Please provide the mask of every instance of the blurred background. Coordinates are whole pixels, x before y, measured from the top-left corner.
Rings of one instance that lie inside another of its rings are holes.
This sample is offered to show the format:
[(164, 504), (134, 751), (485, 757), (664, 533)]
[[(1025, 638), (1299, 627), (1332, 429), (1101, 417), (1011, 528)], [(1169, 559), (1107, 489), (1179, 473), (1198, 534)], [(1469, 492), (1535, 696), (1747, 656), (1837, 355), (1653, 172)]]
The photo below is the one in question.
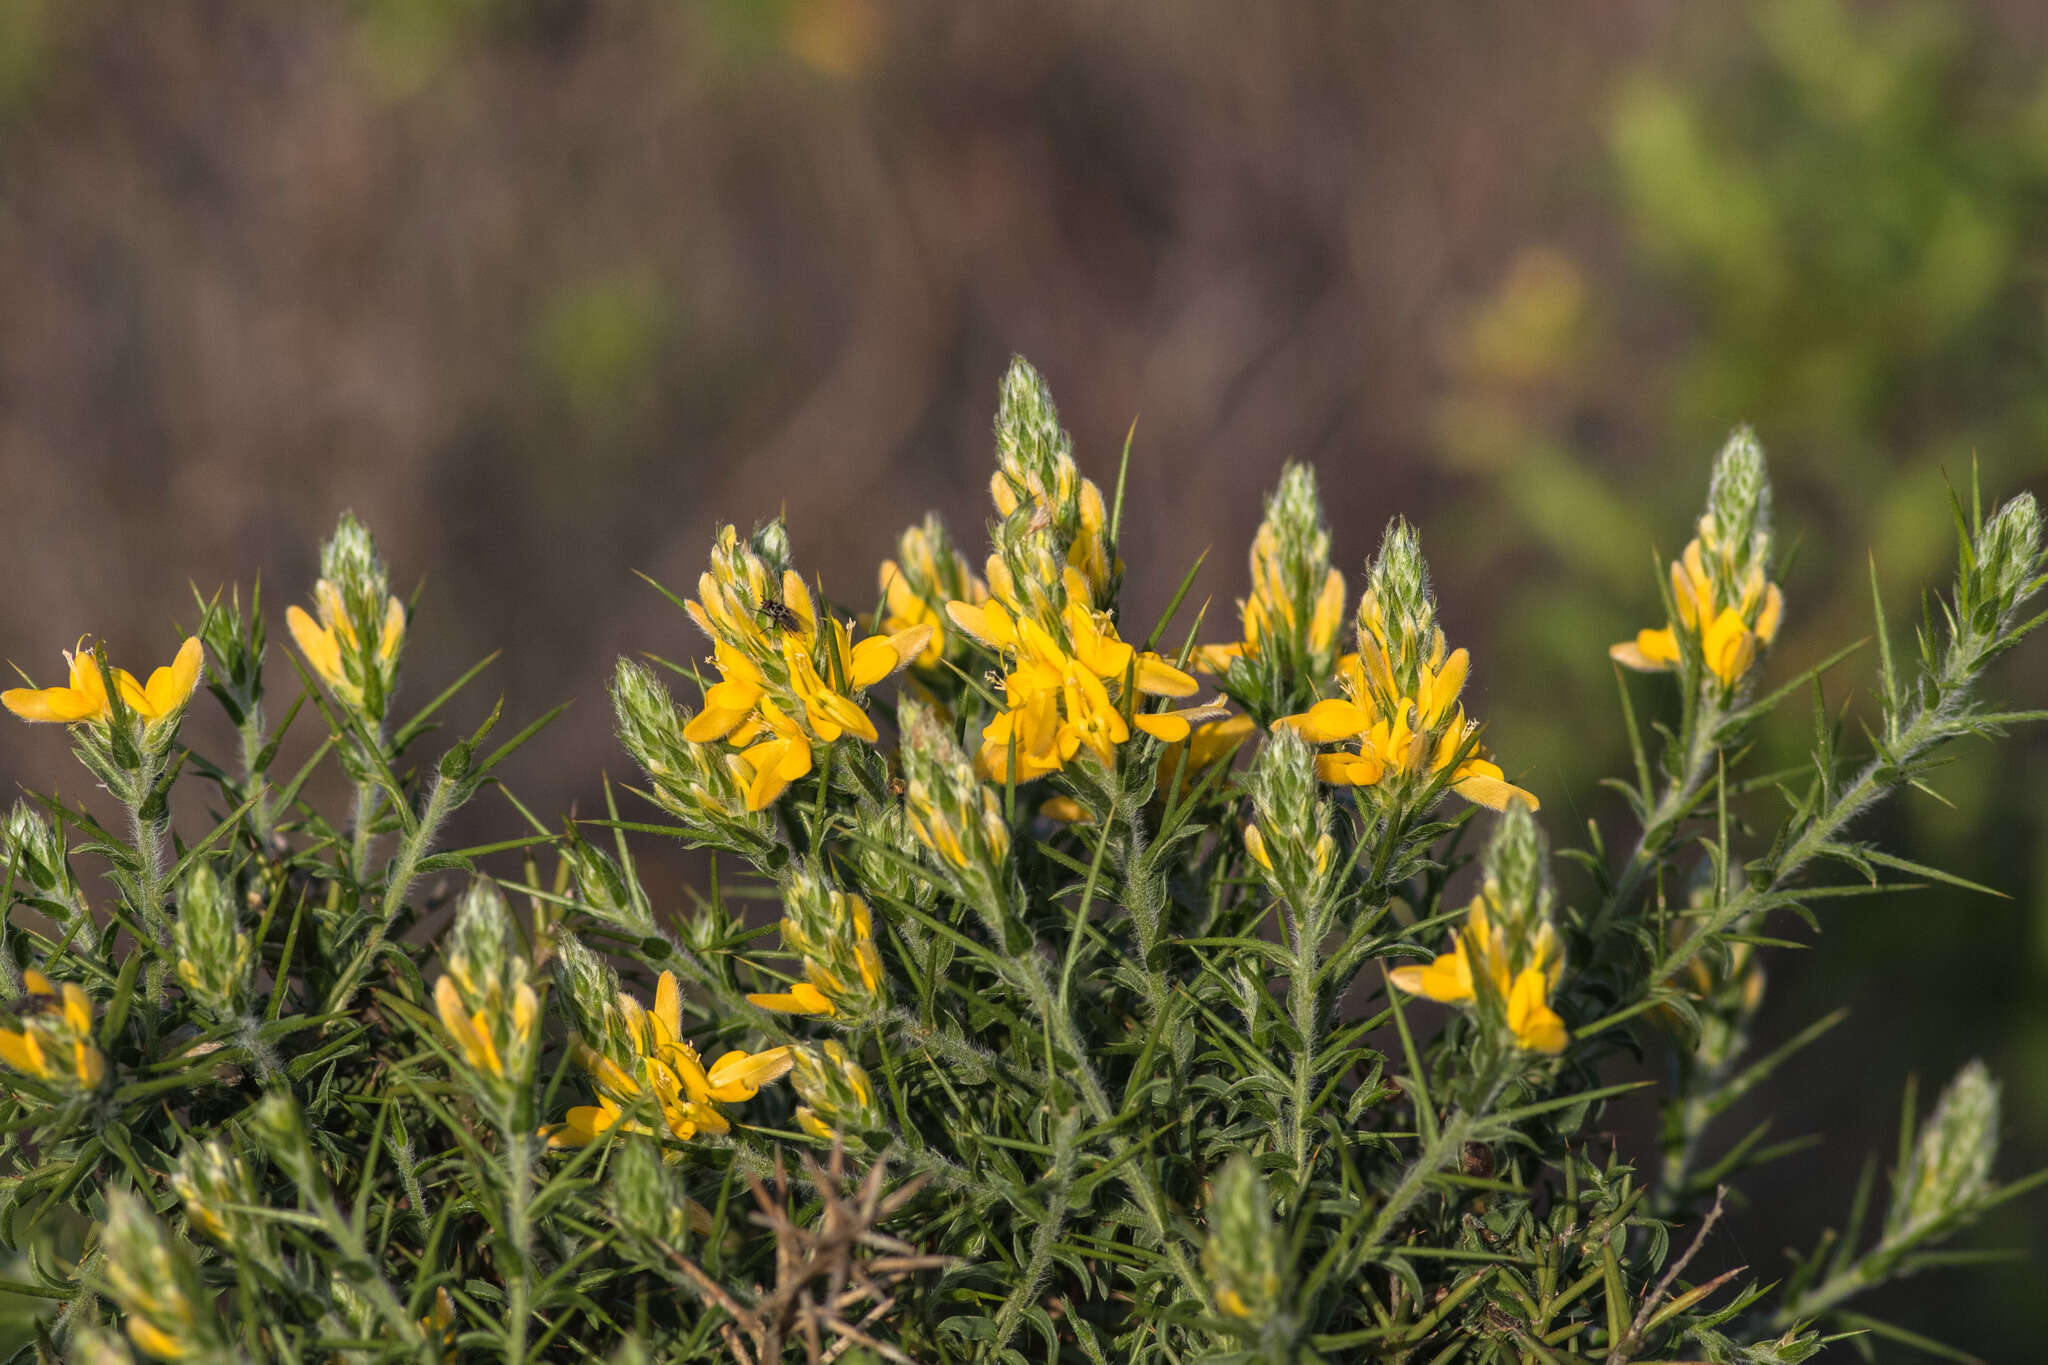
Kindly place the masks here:
[[(983, 526), (995, 384), (1013, 350), (1043, 369), (1098, 480), (1137, 419), (1126, 529), (1129, 610), (1149, 621), (1200, 549), (1222, 639), (1262, 494), (1288, 457), (1319, 465), (1341, 562), (1357, 568), (1397, 510), (1420, 522), (1453, 638), (1475, 649), (1472, 708), (1559, 840), (1622, 813), (1596, 779), (1624, 767), (1607, 646), (1658, 615), (1649, 549), (1683, 546), (1713, 451), (1737, 420), (1754, 423), (1773, 458), (1784, 538), (1799, 541), (1779, 677), (1869, 631), (1867, 554), (1903, 629), (1918, 585), (1951, 571), (1942, 477), (2048, 494), (2048, 9), (2029, 0), (1408, 6), (754, 0), (596, 5), (560, 0), (360, 0), (356, 4), (0, 2), (0, 654), (47, 682), (80, 632), (103, 633), (130, 667), (164, 662), (200, 591), (261, 576), (274, 630), (314, 577), (316, 543), (347, 507), (375, 528), (401, 588), (424, 585), (407, 664), (416, 701), (487, 650), (510, 717), (578, 699), (508, 775), (537, 811), (598, 810), (603, 772), (626, 776), (602, 694), (614, 655), (700, 649), (686, 621), (632, 573), (691, 583), (716, 525), (786, 511), (803, 566), (846, 603), (866, 603), (897, 529), (935, 507), (970, 545)], [(1823, 953), (1777, 955), (1765, 1033), (1781, 1038), (1845, 1000), (1856, 1013), (1721, 1133), (1727, 1144), (1775, 1110), (1774, 1138), (1826, 1135), (1753, 1182), (1724, 1251), (1767, 1278), (1842, 1214), (1863, 1156), (1890, 1151), (1904, 1076), (1931, 1091), (1979, 1053), (2007, 1080), (2006, 1177), (2048, 1162), (2048, 733), (1961, 755), (1941, 787), (1872, 823), (1910, 855), (1991, 883), (2010, 900), (1932, 891), (1833, 905)], [(1997, 1359), (2031, 1358), (2048, 1320), (2041, 1199), (1981, 1231), (1974, 1245), (2032, 1248), (2034, 1260), (1927, 1276), (1886, 1297), (1879, 1314)], [(60, 735), (0, 725), (0, 770), (11, 783), (80, 793)], [(2048, 706), (2048, 641), (2033, 640), (1993, 680), (2014, 706)], [(643, 850), (681, 908), (689, 868), (668, 849)], [(1799, 762), (1808, 736), (1795, 708), (1765, 761)], [(1853, 699), (1873, 664), (1861, 657), (1835, 676), (1831, 697)], [(479, 802), (470, 820), (498, 833), (510, 811)]]

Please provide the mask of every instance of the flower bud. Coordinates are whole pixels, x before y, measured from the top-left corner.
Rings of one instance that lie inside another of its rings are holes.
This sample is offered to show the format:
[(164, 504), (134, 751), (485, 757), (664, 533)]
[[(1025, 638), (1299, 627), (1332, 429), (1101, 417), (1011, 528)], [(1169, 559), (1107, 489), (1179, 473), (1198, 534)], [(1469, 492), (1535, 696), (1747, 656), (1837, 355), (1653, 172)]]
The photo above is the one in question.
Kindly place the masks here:
[(189, 1226), (237, 1255), (263, 1258), (267, 1235), (266, 1224), (241, 1209), (258, 1203), (251, 1175), (239, 1154), (221, 1140), (200, 1141), (187, 1139), (168, 1180), (184, 1208)]
[(307, 1197), (318, 1197), (325, 1192), (325, 1181), (309, 1143), (298, 1104), (288, 1093), (274, 1092), (265, 1096), (250, 1113), (248, 1128), (276, 1165)]
[(799, 1048), (792, 1052), (793, 1068), (789, 1079), (803, 1102), (794, 1115), (803, 1131), (822, 1140), (843, 1139), (849, 1147), (863, 1146), (858, 1134), (882, 1128), (886, 1123), (875, 1101), (875, 1094), (868, 1075), (837, 1040), (826, 1040), (821, 1049)]
[(202, 857), (194, 862), (185, 879), (178, 900), (178, 912), (172, 928), (177, 978), (194, 1000), (223, 1022), (239, 1018), (242, 1012), (254, 959), (254, 944), (249, 934), (241, 929), (232, 886), (223, 885), (210, 862)]
[(951, 730), (928, 706), (906, 700), (899, 709), (905, 800), (911, 830), (937, 866), (959, 882), (968, 901), (985, 912), (1003, 902), (1007, 889), (1010, 834), (994, 789), (982, 780)]
[[(1361, 654), (1376, 649), (1388, 664), (1388, 696), (1375, 698), (1388, 715), (1414, 694), (1423, 665), (1432, 665), (1443, 655), (1443, 635), (1437, 624), (1436, 606), (1417, 532), (1403, 519), (1397, 518), (1387, 527), (1380, 550), (1368, 566), (1367, 585), (1356, 616)], [(1368, 674), (1378, 692), (1381, 681)]]
[(679, 1250), (687, 1248), (690, 1231), (689, 1202), (685, 1197), (675, 1168), (663, 1161), (655, 1144), (643, 1141), (630, 1141), (619, 1144), (611, 1161), (609, 1205), (626, 1235), (652, 1249), (665, 1246)]
[(1974, 1059), (1964, 1066), (1941, 1096), (1905, 1167), (1895, 1179), (1893, 1198), (1886, 1222), (1885, 1241), (1892, 1244), (1904, 1243), (1942, 1221), (1971, 1212), (1990, 1186), (1990, 1174), (1997, 1147), (2000, 1112), (1999, 1088), (1982, 1062)]
[(2039, 510), (2032, 493), (2021, 493), (1996, 510), (1983, 524), (1974, 547), (1973, 589), (1966, 600), (1973, 604), (1973, 625), (1984, 634), (2000, 634), (2010, 625), (2017, 608), (2042, 588), (2048, 559), (2043, 552)]
[(1343, 869), (1337, 866), (1329, 803), (1319, 799), (1315, 748), (1293, 729), (1283, 727), (1271, 733), (1253, 761), (1248, 780), (1257, 822), (1245, 828), (1245, 847), (1273, 895), (1304, 911), (1321, 904), (1334, 888)]
[(19, 900), (32, 892), (68, 905), (73, 900), (75, 892), (63, 844), (56, 832), (38, 809), (24, 799), (18, 799), (9, 811), (0, 834), (6, 858), (16, 878), (15, 895)]
[(1219, 1313), (1251, 1325), (1266, 1324), (1279, 1315), (1287, 1286), (1283, 1268), (1285, 1250), (1273, 1222), (1271, 1199), (1264, 1180), (1251, 1159), (1241, 1153), (1232, 1156), (1215, 1179), (1207, 1215), (1208, 1231), (1203, 1258)]
[(145, 1354), (160, 1360), (218, 1360), (226, 1356), (219, 1323), (200, 1287), (193, 1264), (142, 1200), (124, 1190), (112, 1189), (107, 1192), (107, 1215), (102, 1244), (110, 1296), (125, 1315), (128, 1336)]
[(1735, 430), (1716, 457), (1710, 479), (1706, 516), (1712, 520), (1702, 523), (1703, 539), (1711, 540), (1708, 549), (1725, 549), (1728, 566), (1738, 578), (1752, 564), (1765, 565), (1771, 541), (1772, 490), (1767, 475), (1764, 453), (1752, 430), (1745, 426)]
[(1079, 604), (1090, 611), (1108, 608), (1122, 567), (1109, 540), (1108, 513), (1099, 488), (1077, 472), (1070, 435), (1062, 428), (1049, 390), (1036, 370), (1020, 357), (1014, 359), (1001, 384), (995, 427), (998, 465), (990, 490), (1001, 518), (993, 533), (994, 552), (988, 567), (990, 589), (1014, 615), (1029, 616), (1054, 633), (1070, 594), (1064, 571), (1074, 568), (1089, 600)]
[(314, 615), (294, 605), (287, 612), (287, 624), (303, 657), (340, 703), (358, 712), (373, 724), (381, 722), (396, 684), (407, 622), (404, 604), (389, 592), (387, 571), (368, 530), (346, 511), (321, 552), (321, 576), (314, 588)]
[(494, 882), (479, 877), (462, 898), (445, 951), (446, 972), (435, 985), (435, 1001), (440, 1018), (459, 1056), (494, 1096), (503, 1100), (524, 1092), (524, 1083), (537, 1052), (539, 1037), (539, 1001), (528, 979), (529, 963), (517, 946), (511, 912)]
[(206, 672), (209, 690), (219, 699), (233, 724), (240, 727), (259, 715), (263, 688), (262, 668), (266, 645), (266, 626), (261, 612), (260, 586), (252, 596), (251, 612), (245, 617), (240, 607), (238, 587), (225, 602), (217, 600), (209, 604), (198, 634), (213, 657), (213, 667)]
[(748, 997), (751, 1002), (766, 1009), (803, 1014), (860, 1016), (880, 1008), (886, 1001), (886, 979), (883, 964), (872, 936), (871, 911), (861, 896), (836, 889), (813, 864), (799, 861), (783, 879), (785, 915), (779, 926), (784, 948), (802, 959), (806, 979), (784, 993), (755, 993)]
[(694, 743), (683, 737), (693, 713), (674, 704), (659, 678), (644, 664), (621, 658), (613, 678), (612, 697), (621, 743), (650, 779), (653, 800), (680, 819), (703, 844), (760, 859), (774, 846), (774, 825), (771, 811), (749, 811), (746, 797), (747, 765), (740, 755), (717, 743)]

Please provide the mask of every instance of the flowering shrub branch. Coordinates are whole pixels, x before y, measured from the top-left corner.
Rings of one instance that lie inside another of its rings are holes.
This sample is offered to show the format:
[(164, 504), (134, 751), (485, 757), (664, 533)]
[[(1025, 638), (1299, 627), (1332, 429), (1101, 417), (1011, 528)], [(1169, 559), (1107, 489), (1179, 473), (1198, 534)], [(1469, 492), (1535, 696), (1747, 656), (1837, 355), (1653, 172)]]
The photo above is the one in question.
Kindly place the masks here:
[[(1767, 689), (1772, 650), (1798, 617), (1778, 560), (1763, 450), (1739, 431), (1716, 460), (1694, 538), (1656, 577), (1664, 620), (1609, 650), (1620, 667), (1659, 676), (1620, 693), (1633, 753), (1628, 850), (1549, 849), (1538, 801), (1465, 707), (1487, 663), (1446, 641), (1416, 528), (1395, 519), (1350, 601), (1310, 469), (1285, 468), (1255, 537), (1233, 640), (1181, 619), (1193, 575), (1156, 622), (1120, 613), (1122, 497), (1084, 474), (1042, 379), (1018, 360), (998, 396), (991, 549), (978, 572), (936, 517), (907, 528), (877, 572), (872, 622), (844, 610), (801, 573), (787, 527), (722, 528), (663, 658), (619, 662), (609, 699), (647, 809), (551, 828), (498, 784), (506, 762), (549, 716), (490, 749), (498, 711), (430, 759), (418, 752), (477, 669), (405, 714), (406, 647), (425, 620), (396, 594), (367, 530), (347, 516), (323, 550), (311, 607), (287, 609), (293, 699), (273, 722), (265, 690), (279, 678), (258, 594), (201, 600), (199, 627), (145, 683), (81, 644), (61, 685), (0, 693), (22, 720), (62, 726), (125, 824), (46, 796), (5, 818), (0, 1235), (20, 1256), (7, 1288), (47, 1305), (19, 1360), (536, 1361), (1804, 1361), (1845, 1331), (1899, 1334), (1867, 1311), (1872, 1288), (1955, 1259), (1940, 1243), (2048, 1176), (1997, 1179), (1998, 1086), (1973, 1062), (1918, 1125), (1912, 1093), (1883, 1213), (1872, 1166), (1845, 1225), (1775, 1286), (1729, 1263), (1718, 1219), (1729, 1184), (1798, 1144), (1716, 1146), (1715, 1120), (1840, 1015), (1752, 1056), (1773, 921), (1938, 878), (1857, 834), (1871, 806), (1930, 777), (1948, 745), (2040, 717), (1984, 701), (1985, 669), (2044, 620), (2029, 608), (2048, 579), (2034, 500), (1956, 502), (1958, 577), (1920, 624), (1917, 662), (1880, 642), (1869, 752), (1849, 755), (1823, 685), (1847, 654)], [(1661, 1142), (1596, 1160), (1585, 1137), (1629, 1082), (1608, 1063), (1648, 1052), (1666, 1061)], [(1745, 773), (1762, 718), (1801, 693), (1814, 697), (1813, 764), (1801, 781)], [(633, 857), (653, 837), (710, 851), (710, 887), (684, 914), (657, 904)], [(483, 847), (445, 848), (449, 817), (491, 787), (514, 828)], [(190, 749), (181, 723), (203, 687), (235, 728), (231, 756)], [(206, 828), (172, 828), (178, 782), (213, 802)], [(1671, 716), (1654, 759), (1635, 717), (1644, 698)], [(313, 798), (330, 762), (347, 784), (343, 812)]]

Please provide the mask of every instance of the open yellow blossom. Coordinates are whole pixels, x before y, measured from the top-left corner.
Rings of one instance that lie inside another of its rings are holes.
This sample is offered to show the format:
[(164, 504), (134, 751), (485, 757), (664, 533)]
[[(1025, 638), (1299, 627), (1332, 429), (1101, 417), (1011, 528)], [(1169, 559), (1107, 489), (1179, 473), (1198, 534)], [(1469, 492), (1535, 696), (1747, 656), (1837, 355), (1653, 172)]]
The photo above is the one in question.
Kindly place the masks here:
[[(324, 577), (315, 583), (314, 600), (318, 618), (294, 604), (286, 610), (286, 624), (305, 661), (339, 700), (352, 707), (361, 707), (365, 698), (361, 677), (352, 676), (349, 663), (358, 659), (362, 642), (339, 589)], [(386, 673), (394, 670), (407, 625), (404, 604), (394, 595), (389, 597), (369, 663)]]
[(1706, 667), (1724, 688), (1735, 686), (1748, 672), (1763, 649), (1773, 642), (1782, 620), (1784, 600), (1779, 585), (1767, 581), (1761, 565), (1753, 562), (1737, 579), (1730, 563), (1709, 561), (1725, 558), (1715, 550), (1702, 548), (1711, 542), (1711, 517), (1701, 519), (1706, 536), (1694, 538), (1671, 568), (1671, 593), (1678, 615), (1678, 624), (1639, 632), (1635, 639), (1610, 646), (1610, 657), (1636, 671), (1671, 671), (1682, 659), (1677, 633), (1680, 628), (1696, 637)]
[(81, 1090), (96, 1089), (105, 1076), (105, 1059), (92, 1042), (93, 1012), (89, 997), (78, 984), (66, 982), (59, 988), (40, 970), (30, 969), (23, 973), (23, 983), (32, 1012), (25, 1013), (21, 1029), (0, 1029), (0, 1061), (22, 1074)]
[(957, 599), (975, 605), (987, 600), (989, 590), (970, 570), (935, 516), (905, 530), (899, 538), (897, 558), (883, 560), (878, 570), (878, 585), (885, 596), (879, 630), (885, 636), (899, 635), (925, 625), (932, 629), (925, 647), (912, 662), (924, 670), (938, 667), (949, 646), (943, 604)]
[[(1361, 653), (1343, 656), (1336, 669), (1346, 697), (1320, 700), (1310, 710), (1275, 723), (1292, 727), (1314, 744), (1356, 745), (1319, 755), (1316, 768), (1322, 780), (1339, 785), (1372, 786), (1393, 777), (1430, 777), (1449, 769), (1451, 791), (1496, 811), (1517, 800), (1533, 811), (1539, 805), (1532, 794), (1507, 782), (1502, 769), (1480, 748), (1466, 749), (1475, 724), (1466, 718), (1459, 700), (1469, 671), (1469, 655), (1462, 647), (1446, 656), (1440, 631), (1428, 658), (1420, 665), (1412, 694), (1402, 695), (1384, 653), (1367, 636), (1361, 639)], [(1394, 697), (1392, 708), (1381, 710), (1380, 698)]]
[(756, 1053), (729, 1050), (707, 1069), (693, 1046), (681, 1038), (681, 994), (673, 972), (663, 972), (658, 981), (654, 1006), (649, 1010), (628, 994), (620, 993), (616, 1007), (622, 1022), (620, 1031), (633, 1051), (631, 1073), (589, 1046), (580, 1046), (576, 1056), (600, 1087), (598, 1105), (571, 1107), (564, 1123), (548, 1133), (554, 1145), (584, 1145), (613, 1128), (648, 1134), (646, 1126), (625, 1119), (626, 1110), (645, 1097), (652, 1100), (670, 1135), (681, 1141), (729, 1132), (730, 1124), (717, 1106), (751, 1100), (761, 1087), (785, 1076), (793, 1061), (787, 1046)]
[(1453, 937), (1450, 950), (1426, 965), (1405, 965), (1390, 973), (1394, 987), (1442, 1003), (1463, 1005), (1476, 1002), (1479, 983), (1483, 980), (1505, 1008), (1507, 1024), (1519, 1048), (1553, 1055), (1563, 1050), (1569, 1037), (1562, 1021), (1547, 1002), (1563, 971), (1563, 948), (1549, 922), (1542, 923), (1515, 962), (1513, 948), (1491, 922), (1484, 893), (1472, 902), (1465, 925)]
[(1004, 684), (1006, 707), (983, 731), (980, 765), (995, 781), (1008, 781), (1014, 750), (1018, 782), (1057, 772), (1085, 750), (1105, 765), (1113, 764), (1116, 747), (1128, 741), (1134, 730), (1171, 744), (1189, 739), (1192, 722), (1221, 714), (1215, 705), (1160, 712), (1133, 709), (1127, 717), (1120, 702), (1127, 686), (1146, 696), (1187, 697), (1197, 689), (1194, 679), (1152, 652), (1140, 652), (1119, 638), (1108, 618), (1085, 607), (1087, 587), (1077, 570), (1069, 568), (1068, 601), (1060, 620), (1064, 643), (1030, 618), (1018, 619), (999, 601), (948, 604), (953, 623), (1009, 658)]
[(714, 549), (714, 569), (699, 578), (700, 598), (685, 604), (692, 617), (712, 640), (720, 681), (707, 688), (704, 707), (684, 730), (684, 739), (697, 745), (723, 741), (736, 750), (746, 766), (744, 789), (749, 811), (765, 810), (793, 782), (812, 771), (814, 746), (850, 736), (873, 744), (879, 732), (855, 696), (919, 657), (930, 643), (935, 627), (925, 622), (854, 643), (843, 621), (820, 619), (807, 586), (792, 568), (774, 577), (761, 553), (739, 544), (734, 528), (727, 526)]
[[(67, 654), (68, 684), (44, 689), (16, 688), (0, 693), (0, 702), (21, 719), (41, 723), (108, 722), (112, 717), (112, 706), (97, 656), (81, 643)], [(122, 703), (152, 727), (180, 714), (198, 686), (204, 654), (198, 637), (187, 637), (170, 665), (153, 670), (146, 684), (137, 681), (131, 673), (119, 668), (109, 670)]]

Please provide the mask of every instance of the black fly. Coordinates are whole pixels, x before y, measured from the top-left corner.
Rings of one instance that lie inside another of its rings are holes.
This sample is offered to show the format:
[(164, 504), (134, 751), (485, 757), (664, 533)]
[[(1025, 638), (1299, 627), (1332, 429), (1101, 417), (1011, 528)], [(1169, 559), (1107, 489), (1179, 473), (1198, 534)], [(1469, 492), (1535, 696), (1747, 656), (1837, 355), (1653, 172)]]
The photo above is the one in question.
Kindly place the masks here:
[(802, 623), (797, 614), (783, 601), (777, 598), (770, 598), (761, 602), (757, 608), (772, 629), (786, 633), (800, 630)]

